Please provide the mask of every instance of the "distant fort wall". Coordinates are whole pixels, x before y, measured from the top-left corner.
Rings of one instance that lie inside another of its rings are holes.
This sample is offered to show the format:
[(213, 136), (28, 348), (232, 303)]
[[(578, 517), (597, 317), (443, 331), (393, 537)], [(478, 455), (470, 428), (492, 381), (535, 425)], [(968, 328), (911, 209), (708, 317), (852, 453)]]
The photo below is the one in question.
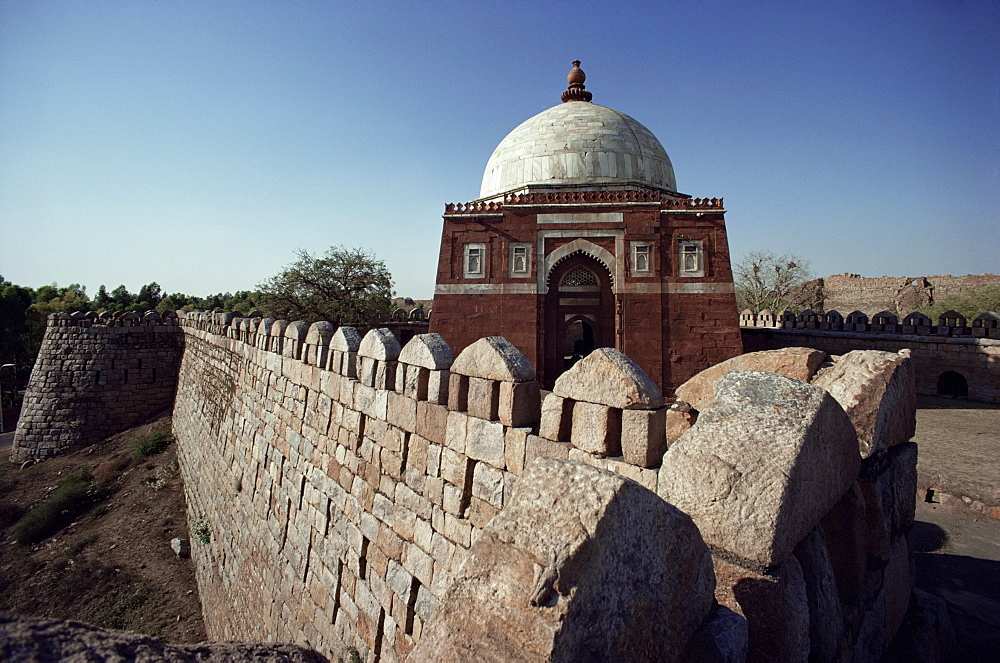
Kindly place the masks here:
[(845, 274), (823, 277), (822, 282), (822, 309), (828, 311), (851, 311), (858, 310), (870, 316), (882, 311), (890, 311), (902, 317), (943, 298), (965, 294), (967, 290), (1000, 285), (1000, 275), (990, 274), (956, 276), (946, 275), (911, 277), (863, 277), (857, 274)]
[(859, 312), (844, 317), (835, 310), (822, 315), (808, 310), (798, 314), (788, 311), (775, 316), (767, 312), (757, 315), (745, 310), (739, 318), (745, 352), (791, 347), (809, 347), (823, 350), (832, 355), (841, 355), (853, 350), (869, 349), (896, 352), (905, 348), (911, 349), (917, 393), (965, 397), (981, 402), (1000, 403), (1000, 317), (994, 312), (985, 312), (969, 322), (957, 314), (944, 314), (936, 321), (917, 313), (900, 318), (886, 311), (869, 316)]

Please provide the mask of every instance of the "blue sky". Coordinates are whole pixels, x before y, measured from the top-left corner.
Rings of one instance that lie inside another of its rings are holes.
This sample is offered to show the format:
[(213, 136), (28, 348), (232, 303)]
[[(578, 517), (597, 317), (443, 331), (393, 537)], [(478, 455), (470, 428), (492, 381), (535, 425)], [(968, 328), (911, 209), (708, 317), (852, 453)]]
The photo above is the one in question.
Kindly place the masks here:
[(679, 189), (694, 196), (725, 197), (733, 257), (759, 248), (808, 258), (816, 276), (845, 272), (907, 276), (1000, 272), (1000, 2), (994, 0), (877, 2), (280, 2), (0, 0), (0, 275), (22, 285), (83, 283), (92, 296), (100, 285), (138, 287), (155, 280), (167, 291), (199, 295), (252, 288), (293, 260), (296, 247), (319, 253), (332, 245), (368, 248), (388, 263), (399, 294), (426, 299), (432, 295), (444, 203), (475, 199), (487, 159), (503, 137), (523, 120), (558, 103), (572, 59), (581, 59), (595, 102), (629, 114), (654, 131), (673, 161)]

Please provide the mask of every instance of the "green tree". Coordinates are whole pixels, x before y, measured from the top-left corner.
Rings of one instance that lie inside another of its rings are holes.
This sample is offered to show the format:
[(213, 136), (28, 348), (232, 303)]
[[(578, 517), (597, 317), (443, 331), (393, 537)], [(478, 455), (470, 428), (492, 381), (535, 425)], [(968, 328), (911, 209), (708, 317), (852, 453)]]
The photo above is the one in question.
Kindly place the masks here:
[(25, 378), (33, 365), (40, 345), (40, 338), (36, 340), (32, 335), (28, 322), (32, 315), (30, 310), (33, 303), (33, 293), (31, 289), (15, 285), (5, 280), (0, 275), (0, 364), (15, 364), (19, 379)]
[(115, 288), (110, 294), (111, 303), (109, 303), (108, 310), (113, 311), (121, 311), (125, 310), (135, 302), (135, 297), (130, 293), (126, 287), (122, 284)]
[(366, 250), (330, 247), (322, 257), (316, 257), (301, 249), (296, 252), (298, 259), (269, 280), (259, 285), (260, 308), (272, 317), (311, 322), (327, 320), (338, 326), (344, 324), (371, 325), (390, 313), (393, 290), (392, 278), (384, 263)]
[(143, 312), (150, 310), (154, 310), (162, 299), (164, 295), (159, 284), (154, 281), (141, 287), (133, 303), (129, 308), (134, 311)]
[(778, 256), (768, 251), (751, 251), (740, 261), (733, 265), (733, 271), (738, 310), (750, 309), (755, 314), (766, 308), (776, 313), (786, 308), (798, 309), (810, 305), (802, 300), (802, 287), (811, 277), (809, 263), (798, 256), (786, 255)]

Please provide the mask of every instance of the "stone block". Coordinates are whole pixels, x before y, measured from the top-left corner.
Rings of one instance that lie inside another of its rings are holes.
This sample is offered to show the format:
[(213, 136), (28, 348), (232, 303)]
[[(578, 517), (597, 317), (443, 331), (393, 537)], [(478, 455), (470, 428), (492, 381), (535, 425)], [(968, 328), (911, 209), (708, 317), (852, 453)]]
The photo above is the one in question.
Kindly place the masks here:
[(541, 416), (539, 430), (540, 436), (553, 441), (562, 442), (570, 441), (572, 426), (572, 415), (573, 401), (550, 393), (545, 396), (541, 406)]
[(715, 555), (714, 566), (716, 581), (715, 595), (718, 603), (735, 611), (746, 619), (748, 628), (748, 653), (746, 661), (756, 663), (803, 663), (808, 660), (810, 651), (808, 600), (801, 568), (795, 557), (790, 557), (765, 574), (744, 568)]
[(395, 387), (395, 374), (398, 362), (390, 360), (378, 360), (376, 366), (372, 386), (377, 389), (382, 390), (393, 390)]
[(449, 448), (443, 448), (441, 458), (441, 478), (460, 489), (464, 489), (466, 484), (467, 470), (469, 459), (462, 453), (457, 452)]
[(448, 420), (448, 410), (446, 406), (429, 402), (417, 401), (417, 412), (416, 433), (429, 440), (442, 441), (446, 439)]
[(557, 379), (552, 391), (555, 395), (577, 401), (585, 401), (620, 409), (656, 409), (664, 405), (660, 390), (645, 371), (623, 353), (613, 348), (598, 348), (563, 374)]
[(448, 407), (449, 411), (466, 412), (468, 405), (469, 377), (451, 371), (449, 376), (448, 397)]
[(817, 526), (795, 547), (794, 556), (801, 566), (806, 591), (808, 606), (810, 651), (809, 660), (819, 663), (831, 663), (837, 659), (844, 623), (836, 580), (829, 554), (821, 528)]
[(915, 432), (915, 393), (913, 368), (909, 350), (894, 353), (871, 350), (850, 351), (835, 361), (833, 365), (820, 371), (813, 380), (813, 384), (828, 390), (848, 414), (856, 430), (861, 456), (866, 459), (877, 452), (910, 440)]
[(479, 339), (465, 348), (455, 360), (450, 369), (452, 373), (492, 380), (518, 382), (534, 380), (536, 375), (529, 362), (517, 348), (503, 337), (494, 336)]
[(823, 389), (773, 373), (757, 371), (739, 371), (726, 374), (716, 385), (716, 400), (700, 414), (694, 426), (670, 447), (664, 456), (658, 487), (660, 496), (692, 516), (708, 543), (742, 559), (748, 567), (763, 569), (780, 563), (853, 484), (861, 467), (854, 430), (840, 405)]
[(484, 463), (476, 463), (473, 474), (472, 487), (472, 495), (488, 503), (497, 509), (503, 508), (503, 498), (504, 488), (502, 471)]
[(622, 454), (626, 462), (642, 467), (651, 468), (659, 465), (667, 448), (665, 427), (667, 407), (662, 407), (656, 410), (622, 410), (621, 415), (621, 442)]
[(452, 350), (440, 335), (435, 333), (415, 335), (402, 350), (399, 356), (399, 360), (408, 364), (432, 370), (448, 369), (454, 361)]
[(468, 386), (467, 409), (469, 416), (492, 421), (498, 420), (498, 413), (500, 393), (500, 383), (494, 380), (472, 377), (468, 377)]
[(391, 424), (411, 433), (416, 431), (417, 427), (417, 402), (411, 398), (394, 392), (391, 392), (386, 395), (387, 403), (387, 421)]
[(500, 382), (498, 418), (505, 426), (516, 427), (534, 427), (539, 423), (540, 415), (541, 394), (539, 385), (535, 380), (523, 382)]
[(520, 475), (524, 467), (525, 461), (527, 438), (532, 432), (532, 428), (507, 428), (504, 433), (505, 437), (504, 444), (504, 459), (506, 468), (515, 474)]
[(715, 386), (721, 378), (730, 372), (752, 370), (776, 373), (794, 379), (807, 382), (813, 377), (828, 355), (824, 352), (810, 348), (793, 347), (748, 353), (734, 357), (702, 371), (678, 387), (675, 391), (677, 398), (687, 403), (697, 411), (704, 409), (715, 399)]
[(578, 401), (573, 404), (571, 442), (573, 446), (589, 453), (605, 456), (616, 456), (621, 454), (621, 410), (612, 407), (586, 402)]
[[(688, 640), (705, 618), (712, 605), (711, 557), (690, 519), (643, 488), (615, 474), (564, 460), (542, 459), (527, 467), (512, 503), (490, 521), (428, 621), (409, 661), (527, 660), (678, 660)], [(668, 620), (650, 615), (671, 615)]]
[(573, 447), (570, 443), (556, 442), (552, 441), (537, 435), (528, 435), (526, 439), (525, 456), (525, 466), (536, 458), (545, 457), (568, 458), (569, 452)]
[(447, 405), (448, 400), (450, 373), (448, 370), (433, 370), (428, 373), (427, 394), (426, 399), (434, 404)]
[(695, 419), (695, 415), (691, 412), (690, 407), (684, 402), (672, 404), (667, 410), (665, 417), (665, 432), (666, 442), (668, 447), (675, 441), (681, 437), (685, 432), (693, 426)]
[(745, 663), (748, 649), (748, 628), (746, 619), (740, 614), (724, 606), (716, 604), (706, 619), (688, 642), (682, 655), (679, 660), (685, 663)]
[(498, 422), (468, 417), (467, 422), (467, 431), (465, 453), (472, 459), (483, 461), (497, 468), (503, 469), (505, 465), (504, 454), (504, 426)]
[(865, 514), (865, 501), (860, 488), (855, 484), (823, 517), (820, 523), (836, 580), (842, 606), (856, 606), (860, 604), (864, 591), (864, 580), (867, 563), (868, 536)]
[(466, 413), (450, 411), (447, 418), (446, 441), (446, 446), (454, 451), (465, 454), (468, 425), (471, 418)]

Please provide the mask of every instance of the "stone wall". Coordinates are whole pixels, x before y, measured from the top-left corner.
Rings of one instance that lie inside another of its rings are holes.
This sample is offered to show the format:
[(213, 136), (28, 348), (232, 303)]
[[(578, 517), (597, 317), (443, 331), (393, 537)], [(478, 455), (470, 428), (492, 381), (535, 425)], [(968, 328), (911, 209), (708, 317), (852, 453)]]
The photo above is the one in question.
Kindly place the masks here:
[[(374, 329), (361, 340), (353, 330), (275, 321), (226, 324), (216, 315), (200, 314), (182, 318), (187, 344), (181, 369), (174, 418), (191, 519), (212, 534), (210, 544), (193, 546), (207, 625), (212, 638), (291, 640), (326, 651), (336, 639), (356, 646), (370, 660), (398, 660), (410, 653), (489, 522), (512, 501), (519, 476), (539, 457), (560, 458), (590, 465), (630, 479), (651, 492), (661, 489), (667, 410), (656, 386), (625, 356), (605, 348), (576, 364), (543, 402), (531, 367), (515, 348), (499, 337), (479, 340), (453, 360), (450, 350), (436, 334), (418, 336), (401, 349), (390, 333)], [(890, 466), (905, 474), (912, 455)]]
[[(892, 385), (857, 420), (905, 422), (877, 435), (852, 428), (854, 403), (840, 392), (859, 368), (834, 371), (825, 388), (759, 371), (714, 374), (702, 398), (668, 408), (656, 384), (630, 359), (614, 349), (600, 348), (565, 372), (543, 399), (533, 366), (503, 337), (480, 338), (455, 357), (439, 335), (418, 335), (402, 347), (385, 328), (361, 336), (351, 328), (220, 314), (180, 313), (174, 339), (184, 342), (173, 413), (206, 628), (213, 639), (297, 642), (331, 655), (338, 643), (355, 646), (368, 661), (436, 660), (456, 642), (459, 659), (494, 655), (497, 642), (513, 643), (512, 658), (531, 657), (490, 608), (479, 621), (468, 602), (484, 579), (515, 622), (555, 634), (550, 655), (587, 650), (596, 632), (609, 655), (642, 650), (644, 660), (695, 660), (694, 652), (731, 652), (725, 660), (806, 660), (877, 660), (901, 622), (912, 586), (906, 537), (912, 525), (916, 446), (906, 443), (912, 433), (912, 373), (875, 371), (875, 381)], [(90, 352), (84, 335), (69, 345), (62, 365), (72, 378), (71, 355)], [(53, 324), (42, 365), (58, 353), (62, 327)], [(620, 568), (629, 571), (624, 586), (647, 588), (632, 596), (619, 595)], [(649, 620), (651, 605), (685, 618)], [(589, 596), (614, 598), (615, 611), (593, 610), (609, 602), (582, 599)], [(91, 410), (107, 418), (116, 408), (111, 400)], [(762, 415), (782, 412), (779, 425), (760, 425)], [(878, 358), (886, 366), (910, 366), (907, 358)], [(31, 396), (41, 402), (47, 382), (38, 381)], [(733, 416), (744, 418), (722, 432), (715, 427)], [(24, 434), (44, 433), (44, 422), (35, 422)], [(622, 545), (655, 532), (646, 545)], [(523, 561), (514, 574), (506, 552)], [(863, 394), (883, 393), (866, 383)]]
[(1000, 275), (989, 274), (957, 276), (946, 275), (911, 277), (863, 277), (858, 274), (844, 274), (827, 276), (822, 280), (823, 301), (821, 305), (822, 310), (848, 312), (858, 310), (870, 316), (882, 311), (889, 311), (901, 317), (945, 297), (960, 295), (970, 289), (1000, 285)]
[(12, 447), (11, 460), (18, 462), (56, 454), (93, 443), (138, 424), (155, 414), (171, 407), (176, 389), (176, 382), (183, 346), (183, 338), (173, 312), (162, 318), (154, 312), (142, 317), (135, 313), (118, 315), (50, 314), (38, 359), (30, 377)]
[(957, 315), (943, 315), (936, 322), (916, 312), (901, 319), (886, 313), (869, 318), (865, 315), (849, 315), (846, 319), (838, 313), (818, 314), (808, 311), (797, 314), (788, 311), (775, 317), (768, 312), (755, 316), (747, 310), (741, 316), (743, 343), (747, 352), (788, 347), (809, 347), (823, 350), (832, 355), (841, 355), (853, 350), (869, 349), (893, 352), (908, 348), (912, 351), (917, 393), (926, 394), (962, 395), (947, 388), (956, 381), (966, 386), (965, 396), (973, 400), (1000, 404), (1000, 318), (994, 312), (985, 312), (970, 322)]

